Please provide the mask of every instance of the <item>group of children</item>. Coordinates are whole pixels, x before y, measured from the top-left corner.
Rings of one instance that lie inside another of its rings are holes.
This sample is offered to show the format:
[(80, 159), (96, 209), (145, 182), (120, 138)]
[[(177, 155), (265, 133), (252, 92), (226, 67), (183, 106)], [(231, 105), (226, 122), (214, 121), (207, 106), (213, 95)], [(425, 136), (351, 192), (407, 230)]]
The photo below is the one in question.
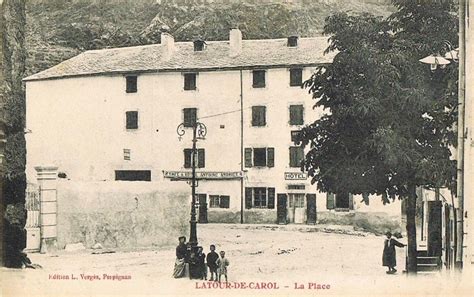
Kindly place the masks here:
[(193, 248), (185, 244), (185, 237), (180, 237), (179, 239), (180, 243), (176, 249), (176, 254), (177, 258), (173, 275), (176, 278), (184, 276), (186, 263), (189, 265), (189, 275), (190, 279), (198, 279), (207, 280), (207, 270), (209, 267), (210, 275), (210, 281), (221, 281), (221, 277), (224, 276), (227, 283), (227, 266), (229, 266), (229, 260), (225, 256), (225, 251), (222, 251), (218, 254), (215, 250), (216, 248), (214, 244), (210, 245), (210, 251), (207, 255), (203, 253), (203, 247), (197, 247), (197, 251), (194, 251)]

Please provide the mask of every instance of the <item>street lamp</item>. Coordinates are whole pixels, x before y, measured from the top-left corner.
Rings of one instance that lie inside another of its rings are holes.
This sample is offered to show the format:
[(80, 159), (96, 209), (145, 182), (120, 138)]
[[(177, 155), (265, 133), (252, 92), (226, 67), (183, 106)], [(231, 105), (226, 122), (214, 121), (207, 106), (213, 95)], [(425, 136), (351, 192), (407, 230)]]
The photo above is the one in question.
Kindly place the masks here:
[[(191, 156), (192, 177), (191, 181), (192, 195), (191, 208), (190, 231), (190, 235), (189, 244), (191, 245), (191, 249), (194, 249), (198, 244), (197, 238), (196, 209), (195, 205), (196, 201), (196, 160), (197, 162), (196, 153), (197, 152), (196, 145), (198, 139), (204, 139), (207, 133), (207, 127), (202, 123), (196, 121), (192, 123), (193, 136), (192, 143), (193, 141)], [(189, 123), (184, 122), (178, 125), (177, 129), (177, 133), (180, 139), (186, 132), (186, 128), (190, 127)]]
[[(449, 52), (444, 57), (451, 58), (455, 63), (459, 63), (458, 104), (457, 136), (458, 140), (457, 145), (457, 184), (456, 195), (458, 199), (458, 214), (456, 222), (457, 226), (457, 233), (456, 256), (455, 267), (459, 269), (463, 268), (464, 247), (464, 228), (465, 220), (464, 199), (464, 159), (465, 125), (465, 114), (466, 68), (466, 45), (465, 41), (466, 37), (466, 6), (468, 2), (464, 0), (459, 0), (459, 46), (458, 50), (454, 49), (452, 45), (447, 41), (444, 42)], [(429, 64), (432, 71), (436, 69), (438, 65), (445, 66), (450, 61), (443, 61), (444, 58), (432, 55), (421, 59), (420, 62)]]

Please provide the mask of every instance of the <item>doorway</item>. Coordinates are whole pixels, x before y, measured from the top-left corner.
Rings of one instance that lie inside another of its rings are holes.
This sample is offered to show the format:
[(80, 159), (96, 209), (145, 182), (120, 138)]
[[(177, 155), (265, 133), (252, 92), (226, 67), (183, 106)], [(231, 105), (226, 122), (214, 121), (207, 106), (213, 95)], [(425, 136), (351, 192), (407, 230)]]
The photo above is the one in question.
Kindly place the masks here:
[(288, 202), (288, 218), (290, 223), (301, 224), (305, 223), (305, 197), (304, 193), (289, 193), (288, 196), (289, 197)]
[(207, 194), (196, 194), (196, 204), (195, 206), (198, 211), (198, 223), (208, 223), (207, 204)]

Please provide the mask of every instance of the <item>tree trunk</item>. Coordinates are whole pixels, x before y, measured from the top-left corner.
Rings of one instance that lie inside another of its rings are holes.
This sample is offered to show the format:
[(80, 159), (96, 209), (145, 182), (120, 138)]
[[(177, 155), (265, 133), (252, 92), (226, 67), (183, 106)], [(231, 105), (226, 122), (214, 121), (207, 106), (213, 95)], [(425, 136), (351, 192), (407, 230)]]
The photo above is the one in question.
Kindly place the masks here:
[(3, 265), (8, 267), (19, 268), (28, 260), (22, 251), (26, 245), (26, 233), (24, 228), (26, 221), (25, 199), (26, 181), (25, 171), (26, 159), (26, 146), (24, 133), (25, 123), (25, 94), (22, 80), (25, 74), (25, 62), (26, 58), (25, 41), (25, 28), (26, 20), (24, 0), (4, 0), (2, 6), (1, 20), (2, 46), (3, 82), (0, 97), (0, 104), (1, 112), (5, 120), (5, 166), (2, 176), (3, 185), (2, 194), (2, 209), (5, 213), (2, 217), (3, 232), (2, 239), (4, 250), (2, 254)]
[(416, 197), (417, 199), (416, 191), (416, 187), (413, 183), (408, 186), (408, 195), (406, 207), (406, 213), (407, 217), (406, 226), (408, 241), (408, 258), (407, 269), (408, 273), (412, 274), (417, 272), (417, 253), (416, 230), (416, 224), (415, 220), (416, 216)]

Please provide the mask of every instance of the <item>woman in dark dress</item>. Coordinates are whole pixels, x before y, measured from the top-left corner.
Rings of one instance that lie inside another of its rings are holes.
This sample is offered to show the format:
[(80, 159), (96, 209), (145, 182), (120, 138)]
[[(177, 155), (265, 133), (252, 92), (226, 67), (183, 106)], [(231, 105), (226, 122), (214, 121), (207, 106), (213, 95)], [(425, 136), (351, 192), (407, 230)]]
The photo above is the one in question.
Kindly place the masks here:
[(174, 278), (179, 278), (184, 276), (185, 274), (186, 258), (187, 250), (186, 241), (186, 237), (182, 236), (178, 238), (179, 240), (179, 244), (176, 248), (176, 257), (173, 275)]
[(396, 252), (395, 247), (403, 247), (407, 245), (401, 243), (392, 237), (391, 231), (386, 233), (386, 238), (384, 242), (383, 257), (383, 266), (387, 266), (389, 270), (387, 272), (388, 274), (392, 274), (396, 272), (397, 270), (395, 269), (396, 263)]

